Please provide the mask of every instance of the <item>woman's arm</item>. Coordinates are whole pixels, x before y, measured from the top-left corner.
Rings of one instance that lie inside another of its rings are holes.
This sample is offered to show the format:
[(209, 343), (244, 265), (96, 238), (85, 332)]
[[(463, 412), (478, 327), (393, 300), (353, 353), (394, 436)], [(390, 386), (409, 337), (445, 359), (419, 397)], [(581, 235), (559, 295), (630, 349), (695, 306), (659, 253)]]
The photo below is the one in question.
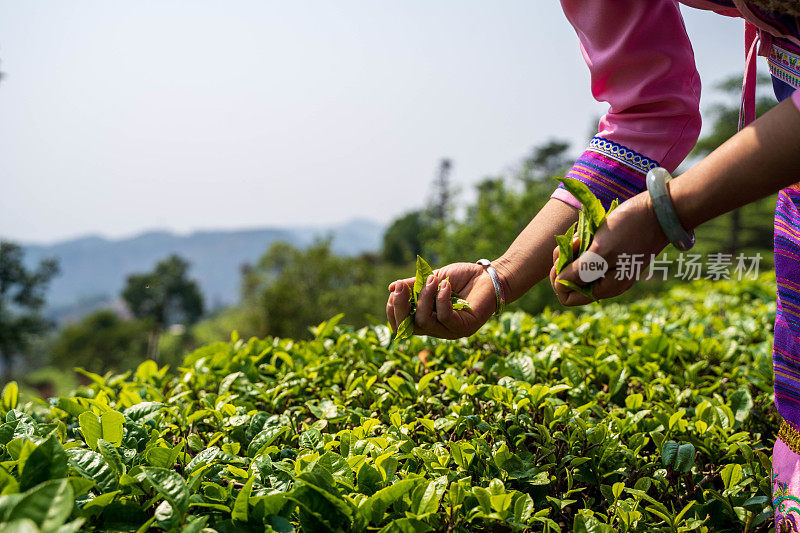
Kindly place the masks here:
[[(567, 175), (585, 183), (606, 207), (616, 198), (622, 202), (645, 189), (644, 177), (649, 169), (659, 165), (672, 172), (692, 149), (700, 132), (701, 120), (699, 111), (700, 81), (695, 67), (693, 52), (677, 2), (673, 0), (616, 0), (612, 2), (591, 2), (584, 0), (562, 0), (563, 10), (579, 37), (581, 50), (591, 75), (591, 91), (596, 100), (609, 102), (609, 111), (601, 118), (597, 135)], [(576, 206), (580, 205), (562, 187), (552, 196)]]
[[(626, 200), (644, 189), (644, 178), (648, 169), (658, 163), (674, 170), (694, 144), (700, 129), (699, 100), (699, 82), (692, 53), (676, 0), (616, 0), (612, 2), (591, 2), (584, 0), (562, 0), (562, 7), (579, 38), (582, 52), (591, 73), (591, 89), (595, 98), (610, 103), (609, 111), (600, 122), (598, 135), (568, 173), (569, 177), (585, 182), (606, 205), (616, 198)], [(488, 320), (495, 308), (494, 290), (482, 267), (469, 263), (454, 263), (437, 270), (430, 284), (422, 290), (416, 312), (415, 333), (455, 339), (472, 334)], [(547, 275), (551, 265), (555, 236), (562, 233), (576, 220), (579, 204), (564, 189), (558, 189), (549, 201), (494, 264), (502, 278), (507, 302), (516, 300)], [(394, 330), (410, 312), (409, 295), (414, 278), (392, 282), (386, 308), (387, 317)], [(451, 290), (458, 292), (472, 305), (472, 311), (453, 312), (448, 300)], [(451, 281), (438, 291), (439, 285), (447, 276)]]
[[(773, 193), (800, 180), (800, 90), (789, 99), (781, 103), (734, 136), (692, 168), (669, 183), (669, 188), (679, 219), (686, 229), (692, 229), (708, 220)], [(654, 253), (658, 255), (668, 243), (655, 215), (647, 192), (643, 192), (622, 205), (609, 216), (606, 223), (597, 233), (589, 250), (599, 254), (613, 267), (620, 255), (642, 254), (645, 267)], [(577, 274), (577, 263), (572, 263), (557, 277), (553, 266), (550, 277), (555, 291), (563, 305), (582, 305), (590, 300), (556, 282), (560, 278), (585, 286)], [(608, 275), (594, 284), (593, 293), (597, 298), (608, 298), (621, 294), (634, 283), (634, 279), (617, 280), (615, 276)]]
[(688, 171), (670, 183), (670, 192), (679, 217), (685, 228), (692, 229), (715, 217), (774, 193), (783, 188), (800, 180), (800, 102), (800, 91), (796, 91), (792, 98), (784, 101), (730, 139)]
[[(496, 305), (493, 285), (481, 266), (474, 263), (454, 263), (434, 271), (434, 276), (421, 291), (415, 317), (415, 333), (435, 336), (441, 338), (457, 338), (470, 335), (479, 329), (491, 317)], [(564, 233), (577, 218), (577, 209), (559, 200), (551, 199), (547, 203), (520, 234), (502, 257), (492, 262), (499, 274), (507, 304), (521, 297), (530, 287), (547, 277), (552, 265), (551, 250), (556, 243), (555, 235)], [(408, 278), (390, 283), (386, 312), (391, 327), (394, 331), (410, 311), (409, 297), (415, 278)], [(450, 300), (451, 289), (469, 300), (472, 310), (453, 312)], [(449, 279), (449, 283), (443, 283), (441, 290), (436, 290), (445, 279)]]
[[(562, 8), (579, 37), (580, 47), (591, 75), (591, 91), (596, 100), (610, 103), (609, 111), (600, 120), (598, 133), (566, 176), (586, 183), (607, 208), (614, 199), (625, 201), (644, 190), (646, 171), (655, 166), (662, 166), (672, 171), (679, 165), (695, 144), (701, 127), (699, 108), (700, 82), (695, 66), (693, 52), (676, 0), (617, 0), (613, 2), (588, 2), (584, 0), (562, 0)], [(549, 273), (556, 234), (563, 234), (576, 217), (575, 211), (559, 205), (559, 201), (580, 209), (580, 204), (564, 189), (559, 187), (545, 207), (516, 239), (497, 263), (496, 268), (507, 281), (511, 301), (520, 297)]]

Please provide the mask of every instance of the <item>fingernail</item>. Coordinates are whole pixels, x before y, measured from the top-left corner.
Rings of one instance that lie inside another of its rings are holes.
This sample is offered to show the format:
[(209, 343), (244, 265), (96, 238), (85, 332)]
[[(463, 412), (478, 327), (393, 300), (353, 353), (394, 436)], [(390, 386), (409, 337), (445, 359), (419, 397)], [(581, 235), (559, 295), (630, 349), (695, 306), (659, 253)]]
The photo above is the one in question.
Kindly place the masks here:
[(445, 279), (441, 284), (441, 288), (443, 289), (447, 289), (449, 287), (449, 283), (448, 280)]
[(392, 291), (395, 284), (395, 282), (393, 282), (389, 284), (388, 289), (390, 291)]
[(426, 281), (426, 285), (430, 285), (434, 280), (435, 279), (433, 275), (429, 275)]

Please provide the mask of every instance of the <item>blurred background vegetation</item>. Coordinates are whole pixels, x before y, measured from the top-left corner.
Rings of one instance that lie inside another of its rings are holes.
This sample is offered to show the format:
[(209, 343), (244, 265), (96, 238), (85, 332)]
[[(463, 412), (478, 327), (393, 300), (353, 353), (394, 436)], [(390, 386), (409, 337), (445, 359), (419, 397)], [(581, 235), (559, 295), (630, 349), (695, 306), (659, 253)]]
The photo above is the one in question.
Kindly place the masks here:
[[(57, 326), (45, 317), (46, 290), (58, 271), (57, 259), (42, 259), (34, 266), (24, 260), (22, 247), (10, 242), (0, 243), (0, 362), (4, 381), (13, 377), (49, 396), (73, 388), (75, 379), (86, 379), (72, 367), (81, 367), (96, 373), (132, 369), (147, 357), (174, 366), (188, 350), (211, 342), (228, 339), (234, 329), (243, 337), (271, 335), (298, 338), (310, 337), (309, 328), (343, 311), (346, 322), (355, 326), (385, 322), (384, 310), (390, 281), (412, 275), (415, 256), (420, 253), (434, 265), (499, 257), (547, 200), (555, 187), (552, 177), (565, 175), (576, 155), (568, 143), (555, 139), (535, 147), (508, 174), (487, 177), (477, 184), (469, 201), (451, 184), (452, 161), (443, 158), (435, 170), (428, 200), (417, 209), (399, 216), (385, 228), (381, 249), (353, 256), (334, 253), (331, 236), (304, 247), (281, 241), (273, 242), (257, 261), (240, 265), (240, 299), (235, 305), (207, 305), (189, 262), (177, 255), (167, 255), (149, 271), (131, 274), (119, 296), (124, 306), (91, 311)], [(772, 267), (772, 217), (776, 199), (772, 196), (705, 224), (697, 230), (696, 253), (762, 254), (762, 270)], [(697, 161), (735, 133), (738, 116), (739, 77), (734, 77), (718, 85), (721, 100), (705, 113), (711, 125), (687, 161)], [(547, 283), (538, 285), (510, 307), (533, 313), (557, 304)], [(678, 283), (679, 279), (642, 281), (620, 299), (631, 300)], [(761, 114), (774, 104), (764, 97), (757, 104)]]

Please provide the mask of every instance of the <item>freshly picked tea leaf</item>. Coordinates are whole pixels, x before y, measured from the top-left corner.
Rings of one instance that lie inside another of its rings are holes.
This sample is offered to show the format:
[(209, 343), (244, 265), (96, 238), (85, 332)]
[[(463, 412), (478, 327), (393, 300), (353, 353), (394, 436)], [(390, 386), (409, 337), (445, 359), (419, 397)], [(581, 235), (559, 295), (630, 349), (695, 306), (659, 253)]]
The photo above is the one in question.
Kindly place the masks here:
[(567, 280), (558, 280), (558, 283), (562, 284), (575, 291), (595, 301), (599, 301), (593, 295), (591, 289), (591, 285), (585, 287), (578, 285), (571, 281)]
[(574, 239), (576, 224), (574, 224), (568, 229), (567, 234), (555, 236), (559, 247), (559, 254), (556, 266), (557, 273), (560, 273), (566, 265), (570, 263), (573, 259), (573, 248), (572, 243)]
[(593, 225), (595, 229), (600, 226), (606, 216), (606, 212), (602, 205), (601, 201), (593, 194), (586, 184), (580, 181), (570, 178), (557, 179), (564, 185), (565, 189), (569, 192), (582, 204), (584, 213), (588, 214), (589, 220)]
[[(607, 217), (619, 204), (618, 198), (614, 200), (607, 211), (603, 207), (601, 202), (591, 191), (586, 184), (571, 178), (554, 178), (563, 184), (565, 189), (573, 195), (581, 204), (583, 208), (579, 213), (577, 224), (572, 225), (564, 235), (557, 235), (556, 239), (559, 249), (559, 254), (556, 264), (556, 271), (559, 275), (564, 268), (575, 260), (588, 250), (598, 229), (605, 221)], [(580, 286), (567, 280), (558, 280), (558, 282), (590, 298), (594, 301), (598, 301), (592, 294), (591, 284), (585, 287)], [(576, 236), (579, 241), (579, 247), (576, 255), (573, 249), (573, 241)]]

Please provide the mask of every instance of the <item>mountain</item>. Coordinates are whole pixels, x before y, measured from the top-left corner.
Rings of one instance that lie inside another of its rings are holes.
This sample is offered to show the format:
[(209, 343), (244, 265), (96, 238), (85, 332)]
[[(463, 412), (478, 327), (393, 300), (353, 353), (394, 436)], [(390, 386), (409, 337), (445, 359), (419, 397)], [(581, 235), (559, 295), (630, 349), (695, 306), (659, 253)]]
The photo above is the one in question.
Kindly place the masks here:
[(42, 258), (55, 257), (59, 261), (60, 273), (51, 283), (47, 293), (49, 315), (56, 320), (73, 319), (99, 307), (108, 305), (116, 299), (123, 288), (126, 277), (132, 273), (150, 271), (158, 262), (174, 252), (191, 263), (190, 275), (199, 282), (208, 306), (213, 307), (231, 304), (238, 300), (242, 264), (256, 262), (274, 241), (282, 240), (298, 247), (308, 246), (318, 238), (331, 236), (333, 252), (343, 255), (356, 255), (367, 252), (375, 252), (379, 249), (384, 227), (376, 222), (362, 219), (355, 219), (342, 224), (329, 227), (270, 228), (224, 231), (198, 231), (185, 236), (163, 231), (152, 231), (129, 238), (113, 240), (97, 236), (88, 236), (47, 245), (24, 245), (26, 264), (35, 266)]

